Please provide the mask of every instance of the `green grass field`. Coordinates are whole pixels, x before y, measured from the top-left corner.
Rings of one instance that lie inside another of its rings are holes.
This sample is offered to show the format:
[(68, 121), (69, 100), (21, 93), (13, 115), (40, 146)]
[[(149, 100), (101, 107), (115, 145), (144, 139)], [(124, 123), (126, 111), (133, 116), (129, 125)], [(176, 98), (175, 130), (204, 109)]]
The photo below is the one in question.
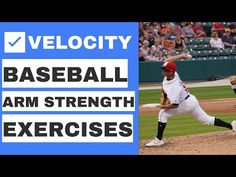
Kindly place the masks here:
[[(232, 90), (230, 86), (218, 86), (216, 87), (210, 87), (194, 88), (190, 88), (188, 89), (191, 94), (195, 95), (197, 99), (201, 100), (202, 99), (209, 99), (226, 98), (230, 98), (235, 97), (235, 95)], [(155, 89), (157, 90), (143, 90), (139, 91), (139, 104), (156, 103), (158, 103), (160, 99), (160, 89)]]
[[(164, 137), (169, 137), (186, 135), (218, 131), (227, 130), (224, 128), (204, 125), (200, 123), (191, 117), (192, 116), (185, 115), (181, 116), (176, 116), (169, 119), (164, 135)], [(229, 86), (218, 86), (220, 87), (191, 88), (189, 89), (190, 93), (196, 96), (200, 100), (204, 99), (204, 100), (208, 99), (225, 98), (234, 98), (235, 96), (232, 90)], [(144, 116), (139, 116), (139, 140), (149, 139), (153, 138), (156, 134), (157, 128), (158, 115)], [(159, 95), (160, 90), (147, 90), (139, 92), (139, 104), (154, 103), (158, 103), (160, 98), (159, 99)], [(225, 113), (209, 114), (213, 116), (220, 117), (223, 121), (231, 122), (236, 119), (236, 109), (234, 113)]]

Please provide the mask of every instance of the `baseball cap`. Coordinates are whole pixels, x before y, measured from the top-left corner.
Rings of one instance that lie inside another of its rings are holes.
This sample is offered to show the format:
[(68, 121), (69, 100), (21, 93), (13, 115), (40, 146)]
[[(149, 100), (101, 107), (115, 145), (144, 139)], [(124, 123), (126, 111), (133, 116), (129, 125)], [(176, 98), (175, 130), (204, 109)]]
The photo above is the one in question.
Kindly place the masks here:
[(175, 63), (171, 62), (166, 62), (162, 65), (161, 69), (163, 69), (169, 71), (175, 72), (177, 68)]

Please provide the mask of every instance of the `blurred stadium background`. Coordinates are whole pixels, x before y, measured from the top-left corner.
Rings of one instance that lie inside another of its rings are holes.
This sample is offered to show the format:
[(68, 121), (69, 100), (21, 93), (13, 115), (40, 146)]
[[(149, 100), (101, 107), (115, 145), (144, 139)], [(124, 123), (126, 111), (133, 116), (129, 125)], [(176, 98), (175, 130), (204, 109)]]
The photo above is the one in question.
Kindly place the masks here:
[(147, 82), (162, 82), (162, 77), (160, 71), (160, 67), (162, 63), (167, 57), (179, 54), (183, 52), (189, 53), (193, 56), (191, 59), (177, 62), (178, 72), (183, 80), (215, 80), (236, 74), (236, 51), (235, 47), (236, 41), (236, 22), (140, 22), (139, 29), (139, 79), (140, 83)]

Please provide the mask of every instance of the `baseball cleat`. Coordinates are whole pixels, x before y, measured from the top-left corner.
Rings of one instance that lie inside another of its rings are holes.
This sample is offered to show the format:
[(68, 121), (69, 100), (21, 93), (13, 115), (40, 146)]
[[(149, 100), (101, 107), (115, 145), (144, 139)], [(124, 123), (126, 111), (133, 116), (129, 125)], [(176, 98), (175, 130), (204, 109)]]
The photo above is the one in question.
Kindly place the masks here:
[(232, 124), (232, 130), (235, 131), (236, 131), (236, 120), (232, 121), (231, 126)]
[(146, 144), (147, 148), (148, 147), (160, 146), (164, 144), (164, 141), (163, 140), (159, 140), (159, 139), (155, 137), (151, 142)]

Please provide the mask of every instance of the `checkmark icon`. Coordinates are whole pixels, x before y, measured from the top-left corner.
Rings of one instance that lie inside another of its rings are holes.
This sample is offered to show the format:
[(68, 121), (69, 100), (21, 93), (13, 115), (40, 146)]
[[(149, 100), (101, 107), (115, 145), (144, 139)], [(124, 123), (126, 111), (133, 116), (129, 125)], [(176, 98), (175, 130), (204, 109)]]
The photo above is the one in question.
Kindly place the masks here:
[(13, 43), (9, 42), (9, 44), (13, 47), (21, 38), (22, 37), (18, 37)]
[(4, 52), (7, 53), (25, 53), (26, 43), (25, 41), (26, 37), (25, 32), (4, 32)]

